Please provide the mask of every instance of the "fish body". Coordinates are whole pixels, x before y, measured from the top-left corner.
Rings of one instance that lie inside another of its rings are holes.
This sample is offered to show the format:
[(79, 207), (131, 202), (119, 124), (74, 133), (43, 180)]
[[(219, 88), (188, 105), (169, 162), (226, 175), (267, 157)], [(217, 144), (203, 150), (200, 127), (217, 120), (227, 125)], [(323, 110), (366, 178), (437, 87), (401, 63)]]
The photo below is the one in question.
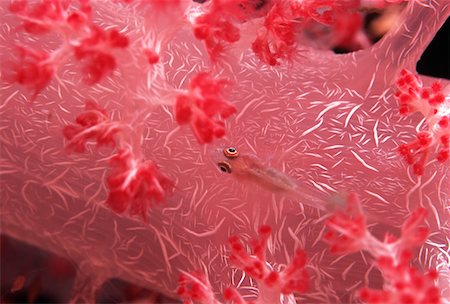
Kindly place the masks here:
[(231, 174), (237, 178), (247, 180), (257, 184), (261, 187), (273, 192), (294, 192), (298, 189), (296, 182), (282, 172), (276, 169), (263, 164), (260, 159), (253, 155), (249, 154), (250, 155), (241, 155), (237, 158), (230, 161), (232, 168)]
[(292, 178), (286, 174), (276, 169), (265, 164), (257, 156), (250, 154), (241, 154), (234, 146), (222, 149), (218, 149), (214, 152), (216, 153), (215, 162), (221, 172), (231, 174), (235, 179), (248, 181), (274, 193), (280, 193), (285, 195), (292, 199), (298, 200), (302, 203), (321, 209), (329, 209), (328, 202), (324, 195), (310, 195), (312, 186), (301, 186)]

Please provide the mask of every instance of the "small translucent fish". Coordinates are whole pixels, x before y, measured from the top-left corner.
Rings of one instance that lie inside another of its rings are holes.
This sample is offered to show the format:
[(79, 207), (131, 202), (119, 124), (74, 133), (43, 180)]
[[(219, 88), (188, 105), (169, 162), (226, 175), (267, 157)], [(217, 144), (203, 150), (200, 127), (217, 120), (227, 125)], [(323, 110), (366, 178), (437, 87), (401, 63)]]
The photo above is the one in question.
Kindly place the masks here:
[(257, 156), (250, 154), (242, 154), (235, 147), (218, 148), (214, 152), (213, 159), (219, 170), (224, 173), (230, 174), (235, 178), (253, 183), (258, 185), (262, 188), (275, 193), (282, 193), (293, 199), (299, 200), (302, 203), (320, 209), (330, 209), (329, 203), (329, 199), (325, 198), (324, 194), (311, 195), (310, 193), (319, 192), (316, 190), (314, 191), (311, 186), (300, 186), (297, 181), (280, 171), (263, 163)]

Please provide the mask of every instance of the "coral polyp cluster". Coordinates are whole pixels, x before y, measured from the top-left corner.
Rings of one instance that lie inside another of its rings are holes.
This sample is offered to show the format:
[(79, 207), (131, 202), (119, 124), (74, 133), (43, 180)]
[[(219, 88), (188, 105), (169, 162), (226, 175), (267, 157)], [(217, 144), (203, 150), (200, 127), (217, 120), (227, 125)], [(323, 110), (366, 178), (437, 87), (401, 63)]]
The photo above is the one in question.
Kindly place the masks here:
[(111, 209), (120, 214), (128, 211), (130, 215), (140, 215), (145, 222), (147, 219), (147, 215), (153, 201), (160, 202), (164, 202), (173, 190), (173, 181), (161, 172), (157, 166), (151, 161), (147, 160), (141, 160), (132, 154), (132, 150), (122, 149), (115, 155), (111, 159), (112, 172), (107, 181), (110, 191), (106, 203)]
[[(224, 290), (224, 299), (236, 304), (251, 303), (277, 303), (283, 300), (284, 296), (291, 297), (293, 293), (303, 293), (307, 291), (309, 286), (309, 275), (305, 268), (307, 260), (305, 253), (301, 249), (297, 249), (290, 264), (283, 270), (279, 272), (271, 269), (266, 258), (266, 252), (269, 238), (272, 231), (271, 227), (262, 225), (259, 229), (259, 238), (251, 241), (252, 252), (251, 256), (247, 253), (243, 244), (238, 236), (231, 236), (228, 241), (231, 249), (231, 254), (229, 257), (230, 263), (243, 271), (257, 282), (259, 291), (257, 299), (253, 301), (246, 301), (239, 293), (234, 286), (228, 287)], [(186, 303), (220, 303), (215, 297), (212, 289), (205, 275), (200, 272), (184, 273), (180, 276), (179, 281), (178, 295), (183, 298)]]
[[(331, 252), (342, 254), (346, 254), (357, 251), (366, 250), (375, 260), (374, 264), (380, 271), (384, 279), (383, 290), (375, 290), (367, 288), (361, 288), (359, 295), (362, 301), (368, 303), (440, 303), (440, 292), (434, 282), (437, 278), (435, 270), (431, 270), (423, 275), (418, 269), (410, 265), (413, 255), (413, 250), (417, 247), (422, 245), (429, 235), (429, 228), (423, 223), (428, 213), (423, 207), (414, 211), (401, 227), (401, 235), (397, 240), (393, 235), (386, 234), (383, 242), (379, 241), (369, 232), (365, 222), (365, 217), (361, 212), (360, 202), (356, 194), (352, 193), (347, 199), (347, 209), (345, 213), (338, 212), (328, 220), (327, 225), (330, 230), (325, 236), (325, 240), (331, 244)], [(350, 214), (355, 217), (351, 219)]]
[[(2, 63), (0, 78), (0, 197), (1, 233), (60, 255), (77, 266), (71, 302), (96, 302), (96, 292), (113, 277), (190, 303), (380, 303), (437, 303), (450, 300), (449, 215), (449, 81), (416, 74), (415, 65), (430, 41), (450, 14), (447, 0), (342, 0), (212, 0), (202, 1), (180, 0), (60, 0), (38, 1), (17, 0), (0, 2), (0, 12), (4, 20), (0, 33)], [(374, 14), (386, 15), (382, 39), (369, 31), (365, 25)], [(27, 275), (20, 274), (8, 290), (17, 291), (27, 285)]]
[(236, 108), (230, 103), (222, 98), (221, 95), (227, 82), (226, 80), (217, 79), (213, 79), (211, 75), (205, 72), (199, 72), (191, 81), (188, 92), (177, 96), (174, 107), (175, 119), (181, 125), (189, 123), (197, 140), (200, 144), (211, 143), (214, 138), (222, 138), (225, 134), (225, 127), (223, 121), (215, 119), (215, 115), (225, 119), (236, 112)]
[[(371, 234), (366, 224), (366, 218), (361, 209), (361, 203), (356, 193), (351, 193), (345, 198), (346, 205), (344, 210), (339, 210), (327, 220), (326, 225), (329, 230), (323, 235), (324, 241), (330, 244), (330, 253), (335, 254), (348, 254), (364, 250), (368, 252), (372, 257), (371, 263), (380, 271), (383, 277), (383, 290), (377, 290), (364, 287), (359, 290), (358, 297), (365, 303), (441, 303), (440, 289), (434, 283), (438, 278), (437, 272), (433, 269), (424, 274), (411, 264), (414, 249), (422, 244), (428, 238), (429, 230), (424, 223), (427, 213), (425, 209), (421, 208), (413, 212), (401, 227), (401, 235), (398, 239), (386, 233), (384, 241), (380, 241)], [(230, 237), (229, 244), (231, 248), (230, 263), (243, 271), (249, 276), (255, 280), (258, 287), (258, 296), (256, 300), (246, 301), (237, 291), (234, 287), (229, 287), (224, 290), (224, 299), (236, 304), (251, 303), (284, 303), (284, 297), (292, 297), (294, 293), (304, 293), (308, 291), (310, 282), (310, 276), (306, 267), (307, 259), (303, 249), (297, 249), (289, 265), (280, 272), (272, 270), (265, 254), (271, 230), (267, 225), (259, 228), (260, 238), (251, 242), (252, 256), (247, 253), (243, 244), (237, 236)], [(221, 303), (215, 297), (211, 286), (205, 274), (199, 272), (183, 273), (179, 279), (178, 295), (183, 298), (185, 303)]]
[[(72, 55), (81, 62), (83, 78), (88, 84), (95, 84), (108, 75), (116, 68), (116, 60), (112, 53), (114, 49), (126, 48), (129, 40), (115, 29), (105, 30), (92, 23), (92, 8), (89, 1), (63, 1), (57, 0), (45, 1), (29, 6), (27, 1), (15, 0), (10, 3), (10, 10), (23, 21), (21, 26), (26, 33), (38, 36), (54, 33), (62, 38), (60, 46), (51, 52), (33, 49), (26, 46), (19, 46), (17, 67), (13, 71), (13, 80), (23, 85), (29, 86), (35, 92), (31, 99), (49, 85), (58, 68)], [(74, 8), (74, 3), (79, 4)]]
[(445, 97), (442, 91), (442, 85), (438, 82), (432, 83), (430, 87), (424, 88), (419, 77), (406, 70), (402, 70), (397, 81), (398, 92), (395, 95), (400, 104), (399, 112), (403, 115), (409, 115), (419, 111), (424, 117), (429, 130), (418, 132), (416, 140), (408, 144), (403, 144), (399, 147), (399, 151), (409, 165), (413, 165), (413, 170), (415, 174), (422, 175), (430, 153), (432, 153), (434, 148), (438, 148), (436, 158), (440, 163), (444, 163), (449, 159), (450, 147), (450, 128), (449, 124), (450, 114), (445, 103)]

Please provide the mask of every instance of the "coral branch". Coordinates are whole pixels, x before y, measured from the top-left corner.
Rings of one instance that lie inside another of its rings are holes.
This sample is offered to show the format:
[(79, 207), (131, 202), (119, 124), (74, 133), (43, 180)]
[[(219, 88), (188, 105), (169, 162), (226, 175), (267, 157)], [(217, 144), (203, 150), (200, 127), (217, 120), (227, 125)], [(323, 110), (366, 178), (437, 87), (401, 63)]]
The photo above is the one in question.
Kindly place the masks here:
[[(283, 270), (279, 272), (272, 270), (266, 260), (265, 252), (267, 247), (268, 240), (272, 231), (271, 227), (265, 225), (260, 227), (259, 232), (259, 239), (255, 239), (250, 242), (253, 253), (252, 255), (248, 254), (241, 240), (236, 236), (229, 237), (229, 244), (231, 249), (230, 262), (242, 270), (256, 281), (258, 285), (259, 291), (258, 299), (254, 301), (246, 301), (234, 287), (229, 287), (224, 290), (224, 299), (235, 304), (269, 303), (267, 304), (279, 303), (284, 295), (290, 295), (293, 293), (303, 293), (307, 291), (309, 284), (309, 276), (305, 268), (307, 259), (303, 250), (297, 249), (291, 263)], [(219, 303), (215, 299), (210, 285), (205, 275), (198, 272), (180, 275), (179, 284), (178, 295), (184, 299), (186, 303), (192, 303), (192, 301), (198, 301), (198, 303)]]
[(204, 41), (208, 54), (212, 61), (216, 61), (227, 46), (240, 40), (241, 36), (238, 24), (242, 22), (250, 16), (254, 11), (255, 7), (251, 5), (251, 1), (241, 0), (212, 0), (207, 10), (207, 11), (195, 18), (192, 23), (192, 26), (195, 37), (199, 40)]
[[(402, 226), (401, 231), (401, 237), (397, 239), (387, 234), (383, 243), (370, 234), (365, 225), (365, 218), (361, 211), (360, 203), (356, 194), (352, 193), (347, 197), (347, 210), (339, 211), (330, 218), (327, 227), (331, 230), (331, 234), (326, 234), (324, 238), (331, 246), (331, 251), (337, 253), (347, 253), (364, 250), (373, 256), (376, 260), (375, 264), (381, 271), (385, 282), (383, 290), (374, 290), (366, 288), (361, 289), (359, 295), (364, 302), (371, 303), (440, 303), (440, 293), (433, 281), (438, 277), (434, 269), (423, 275), (417, 269), (410, 265), (412, 250), (423, 243), (428, 236), (429, 228), (423, 224), (427, 214), (425, 209), (419, 208), (412, 213)], [(352, 216), (356, 213), (356, 217)]]
[[(162, 202), (173, 192), (174, 183), (167, 176), (160, 172), (155, 163), (149, 160), (143, 160), (135, 157), (132, 150), (128, 148), (122, 148), (110, 160), (110, 164), (112, 168), (112, 172), (107, 181), (110, 190), (106, 204), (115, 212), (121, 214), (127, 211), (131, 215), (140, 215), (145, 222), (147, 219), (147, 214), (151, 201)], [(109, 121), (106, 110), (102, 108), (93, 101), (87, 101), (85, 107), (85, 112), (81, 113), (76, 119), (76, 124), (68, 125), (63, 129), (63, 133), (68, 142), (67, 147), (77, 152), (84, 152), (86, 144), (89, 139), (95, 139), (98, 146), (109, 145), (116, 146), (115, 136), (123, 129), (118, 123)]]
[(330, 230), (327, 231), (324, 236), (324, 240), (330, 244), (332, 253), (341, 254), (355, 252), (360, 250), (363, 248), (367, 230), (365, 217), (362, 212), (357, 194), (352, 192), (347, 198), (347, 204), (344, 211), (337, 211), (329, 220), (326, 225)]
[(19, 63), (12, 69), (15, 71), (14, 82), (31, 87), (34, 91), (33, 99), (49, 84), (58, 67), (73, 53), (76, 59), (81, 61), (83, 66), (82, 70), (86, 83), (92, 85), (98, 82), (111, 73), (116, 67), (116, 59), (112, 53), (114, 49), (122, 49), (128, 47), (128, 38), (114, 29), (105, 31), (91, 22), (92, 9), (88, 0), (79, 0), (77, 9), (69, 1), (54, 0), (40, 1), (32, 7), (28, 7), (28, 1), (24, 0), (10, 2), (10, 10), (23, 21), (23, 29), (33, 35), (41, 35), (52, 32), (63, 38), (59, 48), (47, 53), (23, 48), (19, 49)]
[(49, 0), (41, 1), (31, 7), (28, 4), (28, 0), (12, 0), (9, 9), (23, 20), (23, 29), (30, 34), (38, 35), (42, 35), (50, 32), (55, 31), (67, 34), (69, 30), (78, 30), (90, 20), (92, 9), (88, 0), (84, 0), (77, 1), (80, 7), (76, 10), (70, 10), (74, 7), (68, 4), (71, 4), (67, 1), (55, 0)]
[(82, 62), (84, 66), (83, 69), (86, 83), (91, 85), (96, 83), (106, 76), (112, 73), (112, 72), (116, 67), (116, 62), (115, 58), (111, 52), (112, 49), (125, 48), (128, 46), (128, 38), (118, 32), (117, 30), (113, 29), (105, 31), (96, 26), (90, 26), (90, 35), (81, 40), (79, 45), (74, 48), (75, 57)]
[(404, 223), (401, 229), (401, 237), (398, 242), (398, 245), (402, 250), (411, 249), (421, 245), (425, 241), (428, 236), (429, 232), (429, 227), (424, 225), (424, 221), (428, 214), (427, 210), (423, 208), (416, 209)]
[(252, 50), (260, 60), (272, 66), (280, 64), (280, 59), (291, 59), (296, 49), (295, 42), (295, 35), (294, 18), (288, 9), (286, 9), (282, 2), (277, 2), (272, 8), (265, 18), (264, 27), (258, 34), (256, 39), (252, 42)]
[(203, 304), (210, 304), (219, 303), (215, 298), (213, 293), (212, 288), (205, 274), (204, 274), (199, 271), (194, 271), (196, 272), (184, 273), (181, 274), (178, 281), (179, 285), (177, 292), (178, 296), (183, 299), (183, 303), (185, 304), (194, 303), (192, 302)]
[(170, 179), (157, 168), (156, 164), (149, 160), (145, 160), (137, 159), (129, 149), (121, 149), (116, 155), (111, 158), (112, 172), (107, 181), (110, 191), (106, 204), (115, 212), (120, 214), (126, 211), (131, 215), (140, 215), (144, 221), (147, 221), (147, 214), (151, 203), (155, 201), (161, 203), (172, 193), (174, 184)]
[(120, 130), (118, 123), (110, 122), (106, 111), (93, 101), (86, 101), (85, 106), (85, 111), (76, 117), (76, 124), (67, 125), (63, 130), (63, 135), (68, 141), (66, 147), (69, 149), (80, 153), (85, 151), (87, 141), (94, 138), (98, 147), (107, 145), (116, 146), (115, 137)]
[(438, 277), (437, 271), (432, 270), (422, 275), (417, 269), (409, 265), (411, 256), (409, 252), (405, 252), (399, 264), (395, 263), (392, 258), (384, 257), (379, 258), (376, 264), (381, 271), (385, 280), (385, 290), (377, 290), (366, 288), (361, 288), (359, 295), (362, 301), (369, 303), (428, 303), (432, 304), (436, 303), (440, 303), (440, 292), (434, 282)]
[(245, 300), (234, 287), (229, 287), (224, 290), (224, 296), (225, 300), (231, 301), (232, 303), (237, 304), (252, 304), (255, 302), (251, 301), (250, 302)]
[(250, 276), (256, 280), (263, 280), (268, 277), (271, 271), (266, 264), (265, 251), (267, 246), (267, 242), (269, 237), (271, 233), (271, 228), (267, 226), (262, 226), (259, 231), (260, 235), (260, 239), (252, 241), (253, 256), (249, 255), (246, 251), (244, 246), (238, 236), (233, 236), (229, 238), (229, 243), (231, 250), (231, 254), (229, 258), (230, 262), (239, 268), (243, 270)]
[(428, 127), (428, 131), (422, 131), (417, 134), (417, 139), (407, 144), (403, 144), (399, 146), (398, 151), (408, 164), (413, 166), (413, 172), (417, 175), (423, 175), (424, 171), (429, 155), (433, 152), (433, 148), (437, 148), (436, 159), (442, 163), (449, 159), (450, 141), (450, 129), (449, 122), (450, 116), (444, 105), (445, 98), (442, 92), (442, 87), (440, 83), (435, 82), (429, 87), (424, 88), (421, 79), (406, 69), (402, 70), (396, 83), (398, 90), (395, 95), (400, 105), (399, 111), (401, 115), (409, 115), (416, 112), (421, 113), (425, 118)]
[[(229, 242), (231, 249), (230, 262), (257, 281), (260, 292), (257, 301), (261, 303), (275, 303), (279, 302), (282, 295), (294, 293), (303, 293), (308, 290), (309, 282), (309, 277), (305, 268), (306, 262), (306, 256), (303, 250), (298, 249), (295, 254), (290, 264), (282, 272), (277, 272), (270, 269), (266, 260), (265, 253), (267, 246), (268, 239), (271, 233), (271, 228), (268, 226), (261, 226), (259, 230), (260, 239), (251, 241), (253, 255), (249, 255), (246, 251), (243, 244), (237, 236), (230, 237)], [(235, 292), (227, 291), (231, 299), (237, 298), (235, 303), (240, 303), (241, 299), (236, 297)]]
[(49, 53), (42, 51), (38, 51), (19, 46), (17, 49), (18, 58), (18, 62), (12, 65), (12, 73), (11, 81), (27, 87), (34, 92), (31, 98), (32, 102), (42, 90), (49, 85), (56, 71), (56, 67)]

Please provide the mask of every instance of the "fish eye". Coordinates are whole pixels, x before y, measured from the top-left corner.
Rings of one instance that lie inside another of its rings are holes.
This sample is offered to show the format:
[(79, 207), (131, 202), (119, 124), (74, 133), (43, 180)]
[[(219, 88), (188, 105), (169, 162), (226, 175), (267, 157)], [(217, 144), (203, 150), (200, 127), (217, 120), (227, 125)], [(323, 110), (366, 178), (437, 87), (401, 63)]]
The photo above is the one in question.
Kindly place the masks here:
[(218, 163), (218, 167), (220, 171), (226, 173), (230, 173), (232, 172), (231, 167), (231, 166), (228, 162), (222, 161)]
[(228, 158), (231, 159), (235, 158), (239, 156), (239, 152), (235, 149), (237, 148), (232, 147), (228, 147), (223, 150), (224, 155)]

